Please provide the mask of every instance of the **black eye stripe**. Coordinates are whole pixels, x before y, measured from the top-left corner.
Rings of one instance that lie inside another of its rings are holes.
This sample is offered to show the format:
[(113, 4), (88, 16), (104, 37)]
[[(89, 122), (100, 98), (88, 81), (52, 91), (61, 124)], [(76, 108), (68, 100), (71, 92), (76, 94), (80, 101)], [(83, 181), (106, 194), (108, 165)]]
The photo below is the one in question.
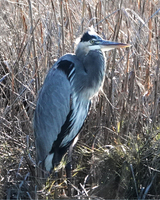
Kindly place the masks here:
[(90, 41), (92, 39), (96, 39), (98, 38), (94, 35), (90, 35), (87, 31), (86, 34), (85, 32), (81, 39), (81, 43), (82, 42)]
[(81, 41), (79, 42), (85, 42), (89, 41), (93, 39), (94, 40), (101, 40), (102, 38), (95, 33), (95, 35), (91, 35), (89, 31), (87, 32), (85, 32), (81, 38)]

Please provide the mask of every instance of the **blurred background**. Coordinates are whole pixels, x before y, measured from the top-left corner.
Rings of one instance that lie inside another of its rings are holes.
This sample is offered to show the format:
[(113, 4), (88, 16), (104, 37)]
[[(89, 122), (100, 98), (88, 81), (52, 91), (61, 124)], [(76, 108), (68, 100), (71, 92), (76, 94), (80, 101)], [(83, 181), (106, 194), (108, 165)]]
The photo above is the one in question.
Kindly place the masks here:
[(81, 36), (90, 26), (94, 27), (96, 32), (101, 35), (104, 39), (132, 44), (131, 48), (114, 50), (106, 53), (106, 75), (103, 89), (98, 96), (93, 98), (90, 113), (81, 132), (79, 141), (74, 149), (73, 156), (72, 187), (75, 198), (125, 199), (160, 199), (160, 86), (160, 74), (159, 70), (160, 64), (160, 1), (156, 0), (72, 0), (0, 0), (0, 7), (0, 199), (29, 199), (54, 198), (55, 194), (59, 197), (64, 198), (67, 191), (67, 184), (63, 160), (61, 166), (59, 182), (57, 184), (54, 179), (50, 178), (43, 189), (38, 190), (38, 181), (35, 175), (35, 151), (32, 121), (38, 92), (42, 85), (48, 71), (57, 59), (66, 53), (73, 53), (76, 46), (76, 38)]

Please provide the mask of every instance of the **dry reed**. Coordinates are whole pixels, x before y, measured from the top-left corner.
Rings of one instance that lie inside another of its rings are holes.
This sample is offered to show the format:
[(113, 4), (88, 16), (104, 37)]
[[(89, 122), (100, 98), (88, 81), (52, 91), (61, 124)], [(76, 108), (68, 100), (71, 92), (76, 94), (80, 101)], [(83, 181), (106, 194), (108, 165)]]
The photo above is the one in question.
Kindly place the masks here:
[(56, 193), (63, 198), (67, 187), (65, 175), (63, 170), (58, 186), (51, 178), (41, 191), (37, 191), (38, 182), (34, 172), (35, 164), (35, 152), (32, 122), (37, 93), (41, 86), (48, 70), (56, 60), (65, 53), (72, 52), (75, 46), (75, 39), (79, 37), (91, 24), (99, 34), (106, 39), (132, 43), (132, 47), (128, 49), (111, 51), (106, 54), (106, 77), (103, 90), (93, 101), (92, 108), (81, 133), (80, 139), (74, 150), (73, 157), (73, 179), (71, 185), (74, 191), (75, 198), (82, 197), (102, 198), (153, 199), (160, 199), (160, 186), (159, 182), (160, 174), (160, 135), (159, 131), (160, 125), (160, 86), (159, 81), (160, 53), (160, 2), (156, 0), (145, 1), (133, 0), (129, 1), (91, 0), (76, 1), (70, 0), (60, 1), (34, 0), (8, 0), (0, 2), (0, 103), (0, 198), (15, 199), (52, 198)]

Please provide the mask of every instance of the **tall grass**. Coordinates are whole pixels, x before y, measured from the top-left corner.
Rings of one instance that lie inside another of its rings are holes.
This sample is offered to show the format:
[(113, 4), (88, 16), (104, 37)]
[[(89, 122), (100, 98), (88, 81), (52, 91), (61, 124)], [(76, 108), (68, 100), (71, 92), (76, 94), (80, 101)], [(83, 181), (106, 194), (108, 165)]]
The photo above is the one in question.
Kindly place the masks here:
[(65, 53), (74, 52), (76, 38), (78, 37), (92, 25), (103, 38), (132, 44), (131, 48), (111, 51), (106, 54), (106, 76), (103, 90), (93, 100), (91, 109), (73, 154), (73, 174), (72, 187), (75, 191), (74, 195), (99, 198), (157, 199), (160, 197), (160, 138), (159, 127), (160, 105), (159, 101), (160, 97), (159, 71), (160, 63), (160, 2), (155, 0), (146, 1), (132, 0), (111, 1), (107, 0), (85, 0), (81, 1), (65, 0), (49, 0), (17, 0), (7, 1), (0, 1), (0, 129), (0, 198), (16, 199), (46, 198), (46, 194), (52, 197), (56, 194), (62, 197), (67, 190), (66, 178), (63, 171), (58, 186), (51, 178), (42, 190), (38, 191), (38, 180), (35, 176), (35, 151), (32, 124), (33, 113), (35, 108), (37, 93), (42, 85), (47, 72), (54, 62)]

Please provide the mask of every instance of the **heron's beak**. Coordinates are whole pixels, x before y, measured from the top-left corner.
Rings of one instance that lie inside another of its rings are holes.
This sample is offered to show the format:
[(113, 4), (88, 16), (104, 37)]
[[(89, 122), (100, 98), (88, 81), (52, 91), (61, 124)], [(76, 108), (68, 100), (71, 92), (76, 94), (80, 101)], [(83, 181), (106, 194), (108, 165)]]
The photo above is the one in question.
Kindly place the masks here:
[(101, 40), (98, 45), (100, 46), (101, 50), (106, 51), (107, 51), (117, 48), (124, 48), (132, 46), (130, 44), (126, 44), (122, 43), (114, 42), (103, 40)]

